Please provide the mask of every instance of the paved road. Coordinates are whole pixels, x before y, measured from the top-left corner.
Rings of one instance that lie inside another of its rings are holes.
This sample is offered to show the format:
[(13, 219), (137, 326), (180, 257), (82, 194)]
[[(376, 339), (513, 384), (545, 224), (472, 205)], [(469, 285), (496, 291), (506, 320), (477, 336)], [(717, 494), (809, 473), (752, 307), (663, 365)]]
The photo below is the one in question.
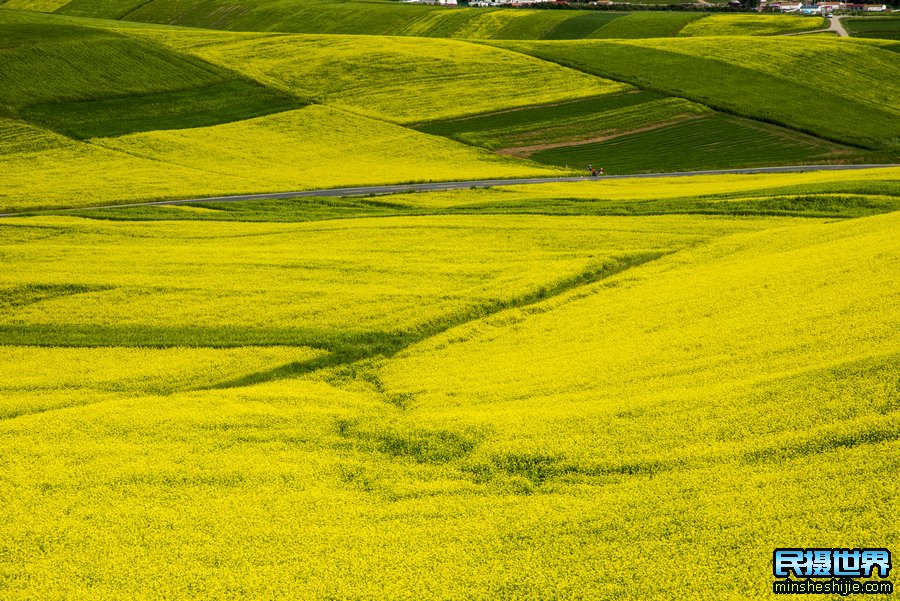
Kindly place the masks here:
[(830, 20), (830, 25), (829, 30), (837, 33), (838, 36), (843, 37), (850, 37), (847, 31), (844, 27), (839, 17), (833, 16)]
[[(199, 198), (170, 200), (90, 207), (85, 207), (29, 212), (34, 213), (77, 211), (202, 203), (234, 202), (256, 200), (285, 199), (305, 197), (344, 197), (395, 194), (396, 193), (450, 190), (551, 183), (590, 181), (602, 182), (607, 180), (682, 177), (705, 175), (787, 173), (818, 171), (838, 171), (893, 167), (900, 167), (900, 164), (880, 164), (878, 165), (823, 165), (789, 166), (681, 172), (620, 175), (609, 175), (597, 177), (580, 176), (570, 177), (479, 180), (390, 185), (346, 188), (340, 188)], [(18, 214), (0, 214), (0, 217), (12, 217)]]

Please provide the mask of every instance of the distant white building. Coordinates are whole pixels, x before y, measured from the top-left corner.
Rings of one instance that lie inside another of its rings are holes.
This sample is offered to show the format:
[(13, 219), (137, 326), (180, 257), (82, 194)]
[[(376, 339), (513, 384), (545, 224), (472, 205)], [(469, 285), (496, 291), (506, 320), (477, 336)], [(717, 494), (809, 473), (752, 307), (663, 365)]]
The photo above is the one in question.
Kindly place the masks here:
[(884, 12), (887, 10), (887, 6), (884, 4), (879, 5), (876, 4), (872, 5), (866, 5), (865, 12)]
[(846, 6), (844, 2), (818, 2), (817, 5), (821, 9), (823, 13), (830, 13), (836, 10), (842, 9)]

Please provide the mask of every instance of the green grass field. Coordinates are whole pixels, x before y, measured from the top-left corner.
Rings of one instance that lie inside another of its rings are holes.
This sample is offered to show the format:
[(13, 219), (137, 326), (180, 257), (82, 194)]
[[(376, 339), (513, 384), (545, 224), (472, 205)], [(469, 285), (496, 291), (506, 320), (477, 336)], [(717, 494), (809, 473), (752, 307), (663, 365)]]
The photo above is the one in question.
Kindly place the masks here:
[(82, 139), (121, 135), (135, 132), (199, 127), (231, 122), (299, 108), (304, 104), (292, 97), (238, 80), (233, 80), (204, 87), (132, 97), (119, 97), (77, 102), (34, 104), (20, 111), (24, 119), (76, 138)]
[[(900, 167), (772, 173), (602, 178), (340, 197), (297, 197), (290, 191), (397, 183), (584, 175), (588, 162), (612, 174), (810, 163), (897, 162), (900, 157), (898, 54), (892, 40), (777, 36), (818, 22), (812, 18), (714, 13), (487, 9), (326, 0), (0, 0), (0, 600), (389, 599), (611, 599), (635, 601), (772, 599), (772, 550), (779, 547), (898, 548), (900, 441)], [(290, 198), (217, 202), (209, 196), (285, 191)], [(145, 204), (156, 199), (196, 199), (174, 205)]]
[(555, 165), (601, 165), (609, 174), (666, 171), (685, 171), (701, 169), (721, 169), (739, 166), (787, 165), (851, 160), (859, 154), (853, 149), (834, 145), (813, 137), (727, 115), (713, 114), (638, 133), (627, 134), (603, 141), (541, 150), (528, 155), (532, 160)]
[(855, 37), (872, 38), (896, 40), (900, 40), (900, 18), (894, 16), (892, 17), (866, 17), (846, 18), (842, 20), (849, 33)]

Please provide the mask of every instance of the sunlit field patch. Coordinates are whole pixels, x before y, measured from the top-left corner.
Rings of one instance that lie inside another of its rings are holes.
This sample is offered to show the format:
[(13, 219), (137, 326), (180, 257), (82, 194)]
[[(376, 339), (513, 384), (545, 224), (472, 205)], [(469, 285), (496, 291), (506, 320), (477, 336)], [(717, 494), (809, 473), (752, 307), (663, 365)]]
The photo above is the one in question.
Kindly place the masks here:
[(265, 83), (291, 92), (301, 98), (314, 100), (399, 123), (412, 123), (515, 107), (588, 97), (628, 89), (627, 85), (602, 79), (517, 54), (450, 40), (431, 40), (361, 36), (219, 36), (211, 45), (205, 35), (198, 37), (196, 46), (186, 47), (184, 42), (192, 38), (170, 30), (147, 29), (133, 32), (185, 50), (205, 60), (234, 69)]
[[(561, 174), (560, 169), (498, 156), (487, 151), (322, 106), (313, 106), (296, 111), (214, 127), (152, 132), (92, 140), (92, 144), (76, 142), (21, 123), (0, 120), (3, 131), (0, 172), (4, 185), (0, 192), (0, 207), (9, 210), (87, 206), (167, 198), (185, 198), (241, 193), (281, 191), (419, 181), (503, 177), (524, 177)], [(28, 150), (54, 145), (52, 152)]]
[[(649, 218), (632, 221), (624, 230), (616, 219), (489, 216), (424, 217), (336, 220), (296, 224), (213, 222), (115, 222), (52, 217), (4, 221), (0, 238), (10, 240), (4, 247), (6, 269), (0, 279), (3, 295), (11, 299), (0, 328), (7, 340), (40, 344), (135, 345), (160, 343), (168, 337), (168, 345), (312, 344), (326, 347), (348, 342), (347, 336), (402, 334), (488, 313), (522, 297), (547, 291), (559, 283), (628, 259), (666, 253), (729, 232), (773, 226), (769, 224), (698, 217)], [(15, 301), (32, 286), (50, 287), (48, 292)], [(19, 237), (18, 232), (39, 234), (30, 244)]]

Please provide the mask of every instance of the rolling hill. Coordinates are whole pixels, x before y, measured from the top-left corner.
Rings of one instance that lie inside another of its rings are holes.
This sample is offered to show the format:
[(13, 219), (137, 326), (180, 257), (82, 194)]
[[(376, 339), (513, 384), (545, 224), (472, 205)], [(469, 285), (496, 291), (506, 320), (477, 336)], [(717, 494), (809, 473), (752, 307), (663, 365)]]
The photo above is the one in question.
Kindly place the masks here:
[[(777, 124), (839, 142), (874, 149), (895, 149), (900, 143), (900, 107), (896, 79), (883, 77), (900, 68), (900, 54), (879, 47), (829, 38), (755, 38), (726, 37), (660, 40), (608, 41), (577, 40), (561, 44), (546, 42), (491, 42), (604, 77), (630, 83), (642, 89), (678, 96), (724, 111)], [(856, 68), (863, 60), (871, 67), (864, 70)]]
[(774, 15), (724, 15), (690, 12), (619, 12), (576, 10), (541, 10), (497, 8), (459, 8), (403, 4), (391, 1), (279, 0), (247, 0), (237, 4), (229, 0), (84, 0), (8, 0), (2, 7), (49, 12), (63, 15), (236, 31), (435, 37), (473, 39), (517, 39), (644, 38), (676, 36), (690, 23), (711, 21), (709, 26), (694, 30), (694, 34), (706, 30), (705, 35), (772, 35), (822, 28), (824, 19)]

